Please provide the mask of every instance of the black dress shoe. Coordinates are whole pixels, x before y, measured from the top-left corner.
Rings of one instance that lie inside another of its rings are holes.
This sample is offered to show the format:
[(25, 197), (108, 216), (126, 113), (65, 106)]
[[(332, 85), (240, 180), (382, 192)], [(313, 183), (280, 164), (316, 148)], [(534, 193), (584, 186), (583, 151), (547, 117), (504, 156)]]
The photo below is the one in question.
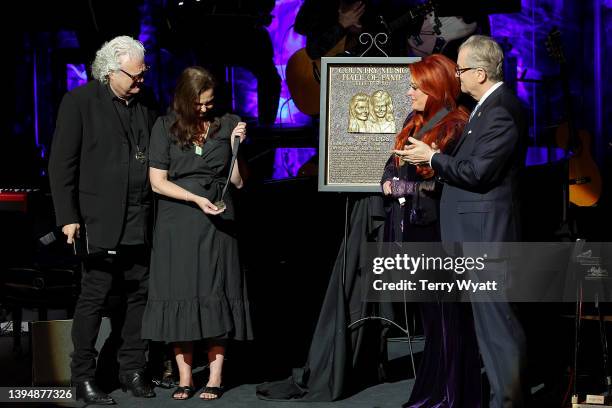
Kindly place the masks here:
[(116, 402), (107, 394), (100, 389), (93, 380), (88, 380), (86, 381), (76, 382), (72, 384), (76, 387), (76, 399), (81, 400), (88, 404), (99, 405), (114, 405)]
[(157, 396), (153, 390), (151, 382), (147, 380), (143, 372), (138, 371), (130, 374), (123, 374), (119, 376), (119, 380), (121, 384), (123, 392), (125, 392), (129, 389), (134, 397), (151, 398)]

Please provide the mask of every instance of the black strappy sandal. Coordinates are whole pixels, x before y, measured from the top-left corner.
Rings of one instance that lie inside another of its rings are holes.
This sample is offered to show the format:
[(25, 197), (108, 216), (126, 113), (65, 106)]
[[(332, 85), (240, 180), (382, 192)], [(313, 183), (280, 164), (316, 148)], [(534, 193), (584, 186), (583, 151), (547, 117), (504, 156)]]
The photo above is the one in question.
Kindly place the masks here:
[[(193, 397), (195, 393), (195, 391), (194, 387), (190, 386), (178, 386), (172, 394), (172, 399), (177, 400), (185, 400), (189, 399)], [(176, 397), (180, 394), (185, 394), (188, 395), (184, 398), (178, 398)]]
[(222, 386), (218, 387), (214, 387), (206, 386), (202, 392), (201, 394), (210, 394), (215, 395), (215, 398), (207, 398), (200, 396), (200, 399), (205, 400), (216, 400), (220, 399), (224, 392), (224, 388)]

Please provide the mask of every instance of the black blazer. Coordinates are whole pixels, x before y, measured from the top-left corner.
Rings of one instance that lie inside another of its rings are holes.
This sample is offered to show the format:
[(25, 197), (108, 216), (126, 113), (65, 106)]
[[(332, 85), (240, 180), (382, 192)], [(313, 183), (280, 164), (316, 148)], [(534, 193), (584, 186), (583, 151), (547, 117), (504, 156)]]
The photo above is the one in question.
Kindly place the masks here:
[(445, 184), (442, 193), (440, 204), (441, 235), (444, 242), (495, 242), (520, 240), (519, 176), (524, 165), (528, 133), (527, 125), (520, 102), (512, 92), (503, 85), (491, 94), (478, 109), (472, 119), (466, 126), (460, 139), (450, 155), (444, 154), (435, 154), (432, 159), (432, 166), (439, 177)]
[[(95, 80), (67, 92), (60, 104), (51, 150), (49, 165), (50, 184), (56, 215), (57, 224), (61, 226), (72, 223), (85, 223), (89, 245), (102, 248), (113, 248), (118, 245), (122, 231), (125, 218), (128, 188), (128, 176), (129, 144), (114, 106), (105, 84)], [(139, 104), (136, 108), (140, 110), (145, 119), (146, 131), (142, 138), (144, 145), (148, 147), (150, 132), (158, 114), (157, 104), (153, 95), (147, 88), (142, 88), (138, 96)]]

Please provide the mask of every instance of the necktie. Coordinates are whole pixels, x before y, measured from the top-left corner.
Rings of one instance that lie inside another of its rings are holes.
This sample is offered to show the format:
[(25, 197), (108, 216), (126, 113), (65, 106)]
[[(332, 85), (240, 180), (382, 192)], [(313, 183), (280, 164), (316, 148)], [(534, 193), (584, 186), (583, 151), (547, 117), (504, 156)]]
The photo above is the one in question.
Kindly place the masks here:
[(471, 121), (471, 120), (475, 114), (479, 107), (479, 104), (477, 104), (471, 113), (469, 118), (468, 122)]

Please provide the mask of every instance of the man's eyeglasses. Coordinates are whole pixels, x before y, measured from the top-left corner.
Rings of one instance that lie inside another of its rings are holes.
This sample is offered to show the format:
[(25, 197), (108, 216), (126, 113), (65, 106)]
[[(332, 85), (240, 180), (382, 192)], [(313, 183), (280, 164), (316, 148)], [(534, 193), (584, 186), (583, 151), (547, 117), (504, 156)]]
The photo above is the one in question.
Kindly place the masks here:
[(457, 76), (459, 76), (465, 72), (474, 69), (478, 69), (482, 67), (471, 67), (461, 68), (458, 66), (456, 66), (455, 71)]
[(133, 75), (120, 68), (119, 70), (126, 75), (131, 78), (133, 82), (137, 82), (143, 80), (146, 73), (149, 69), (149, 66), (145, 66), (145, 68), (139, 73), (135, 75)]

